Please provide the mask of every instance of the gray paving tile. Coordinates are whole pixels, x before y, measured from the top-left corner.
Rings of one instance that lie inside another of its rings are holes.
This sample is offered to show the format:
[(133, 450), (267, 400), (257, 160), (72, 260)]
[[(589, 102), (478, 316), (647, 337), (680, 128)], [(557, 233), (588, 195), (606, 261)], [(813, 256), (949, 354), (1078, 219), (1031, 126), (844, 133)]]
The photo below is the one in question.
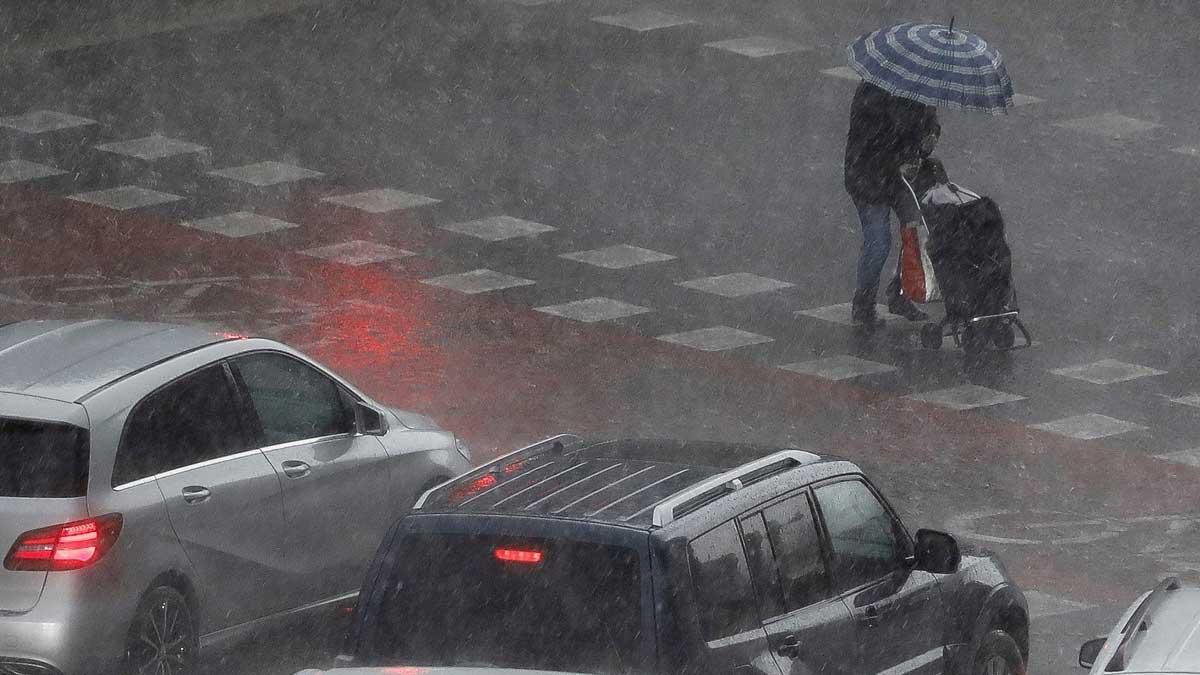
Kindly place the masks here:
[(468, 294), (475, 294), (536, 284), (532, 280), (505, 274), (488, 269), (479, 269), (457, 274), (445, 275), (423, 280), (422, 283), (449, 289)]
[(1099, 414), (1089, 413), (1038, 424), (1028, 425), (1032, 428), (1081, 440), (1092, 440), (1134, 431), (1146, 429), (1148, 427)]
[(230, 237), (238, 238), (298, 227), (297, 224), (250, 212), (241, 211), (182, 223), (184, 226)]
[[(805, 316), (843, 325), (853, 325), (851, 318), (851, 302), (833, 305), (795, 312), (797, 316)], [(886, 305), (876, 304), (877, 316), (886, 321), (898, 321), (904, 319), (901, 316), (890, 314), (887, 309)]]
[(747, 273), (734, 273), (702, 278), (676, 284), (677, 285), (699, 291), (731, 298), (741, 297), (753, 294), (777, 290), (794, 286), (794, 284)]
[(611, 25), (639, 32), (643, 32), (679, 26), (696, 22), (679, 16), (650, 9), (642, 9), (622, 14), (593, 17), (592, 21), (599, 23)]
[(440, 203), (440, 200), (422, 195), (391, 189), (375, 189), (357, 193), (327, 197), (321, 200), (323, 202), (347, 207), (374, 214), (380, 214), (400, 210), (410, 209), (433, 204)]
[(1017, 93), (1013, 95), (1013, 103), (1014, 107), (1022, 107), (1044, 102), (1044, 99), (1034, 96)]
[(1191, 449), (1155, 455), (1160, 459), (1179, 464), (1195, 467), (1200, 467), (1200, 448)]
[(37, 134), (84, 126), (98, 124), (95, 120), (54, 111), (37, 110), (20, 115), (9, 116), (0, 118), (0, 126), (17, 130), (29, 134)]
[(894, 366), (875, 362), (848, 355), (841, 355), (779, 366), (782, 369), (802, 374), (810, 375), (829, 380), (838, 381), (862, 376), (897, 371)]
[(1050, 370), (1053, 374), (1103, 385), (1111, 384), (1146, 377), (1166, 374), (1167, 372), (1139, 365), (1127, 363), (1112, 359), (1104, 359), (1091, 363)]
[(847, 66), (839, 66), (819, 71), (824, 75), (837, 79), (847, 80), (857, 82), (862, 80), (856, 71)]
[(556, 305), (537, 307), (536, 311), (587, 323), (618, 319), (654, 311), (649, 308), (643, 307), (604, 297), (595, 297)]
[(272, 161), (265, 161), (234, 167), (211, 171), (209, 174), (252, 185), (258, 187), (267, 187), (285, 183), (322, 177), (324, 173), (284, 163)]
[(158, 135), (153, 135), (147, 137), (106, 143), (95, 146), (98, 150), (149, 161), (180, 155), (207, 152), (208, 148), (204, 146), (189, 142)]
[(1024, 400), (1024, 396), (1011, 394), (972, 384), (965, 384), (957, 386), (928, 392), (912, 394), (905, 397), (913, 400), (920, 401), (956, 410), (964, 410), (995, 405)]
[(675, 260), (675, 256), (639, 247), (623, 244), (598, 249), (568, 253), (559, 256), (563, 258), (611, 270), (623, 269), (652, 263)]
[(1137, 119), (1114, 113), (1106, 113), (1054, 123), (1057, 127), (1082, 131), (1115, 140), (1129, 138), (1139, 134), (1162, 126), (1161, 124)]
[(413, 252), (369, 241), (355, 240), (301, 251), (302, 254), (353, 266), (358, 266), (388, 261), (413, 256)]
[(1200, 408), (1200, 392), (1168, 399), (1173, 403)]
[(754, 59), (807, 50), (809, 48), (794, 42), (763, 36), (752, 36), (707, 43), (705, 46), (749, 57)]
[(65, 174), (66, 172), (57, 168), (20, 159), (15, 159), (0, 163), (0, 184), (11, 184)]
[(701, 329), (659, 336), (659, 340), (710, 352), (727, 350), (757, 344), (772, 342), (773, 338), (725, 326), (716, 326)]
[(505, 215), (501, 215), (468, 222), (445, 225), (442, 229), (474, 237), (488, 241), (499, 241), (519, 237), (535, 236), (542, 233), (556, 231), (554, 227)]
[(123, 186), (114, 188), (70, 195), (71, 200), (89, 203), (117, 210), (127, 210), (163, 204), (181, 200), (181, 196), (161, 192), (137, 186)]

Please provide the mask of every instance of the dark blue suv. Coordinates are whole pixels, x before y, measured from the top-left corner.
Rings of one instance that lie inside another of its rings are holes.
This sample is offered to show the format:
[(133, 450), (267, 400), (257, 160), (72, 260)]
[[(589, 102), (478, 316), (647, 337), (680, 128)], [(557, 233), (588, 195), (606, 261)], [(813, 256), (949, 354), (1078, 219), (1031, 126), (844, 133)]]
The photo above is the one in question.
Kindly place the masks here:
[(995, 558), (963, 556), (952, 536), (926, 529), (911, 537), (887, 502), (854, 463), (797, 450), (669, 441), (587, 441), (566, 434), (511, 453), (428, 492), (386, 537), (366, 579), (339, 667), (408, 666), (479, 666), (590, 673), (737, 673), (741, 675), (907, 673), (1024, 674), (1028, 645), (1027, 601)]

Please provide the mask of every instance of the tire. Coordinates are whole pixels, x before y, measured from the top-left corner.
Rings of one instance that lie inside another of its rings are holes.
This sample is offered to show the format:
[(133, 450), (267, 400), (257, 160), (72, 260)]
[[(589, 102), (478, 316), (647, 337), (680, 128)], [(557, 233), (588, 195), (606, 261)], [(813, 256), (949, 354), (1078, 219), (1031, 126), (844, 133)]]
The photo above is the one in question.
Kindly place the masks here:
[(995, 324), (992, 329), (992, 340), (996, 347), (1002, 350), (1007, 350), (1012, 348), (1015, 343), (1015, 330), (1012, 324), (1007, 322)]
[(1025, 665), (1018, 646), (1011, 636), (1001, 630), (992, 630), (984, 636), (976, 653), (971, 671), (972, 675), (1025, 675)]
[(186, 598), (174, 588), (163, 586), (149, 590), (139, 605), (127, 635), (122, 673), (133, 675), (142, 673), (158, 675), (193, 675), (198, 672), (198, 639), (196, 625), (192, 610)]
[(940, 349), (943, 343), (943, 333), (942, 326), (938, 324), (927, 324), (920, 329), (920, 338), (922, 346), (927, 349), (935, 350)]

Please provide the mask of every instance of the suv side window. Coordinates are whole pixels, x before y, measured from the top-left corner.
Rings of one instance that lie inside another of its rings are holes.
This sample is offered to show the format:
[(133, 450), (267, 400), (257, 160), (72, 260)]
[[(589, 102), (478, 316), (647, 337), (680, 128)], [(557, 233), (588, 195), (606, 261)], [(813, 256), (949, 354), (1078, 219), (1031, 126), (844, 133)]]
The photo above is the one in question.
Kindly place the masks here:
[(115, 460), (112, 483), (116, 486), (153, 475), (243, 451), (249, 448), (234, 394), (222, 365), (216, 364), (191, 373), (159, 389), (138, 403), (129, 416)]
[(776, 555), (762, 512), (742, 518), (741, 523), (743, 540), (758, 596), (762, 617), (766, 619), (782, 615), (786, 612), (778, 567), (776, 563)]
[(832, 551), (832, 566), (839, 591), (845, 591), (879, 579), (894, 571), (901, 565), (907, 550), (900, 526), (867, 485), (859, 480), (847, 480), (818, 487), (815, 491), (828, 534)]
[(807, 493), (801, 493), (766, 508), (763, 513), (773, 547), (788, 611), (793, 611), (826, 599), (830, 594), (830, 585), (824, 552), (811, 505)]
[(263, 352), (238, 357), (232, 361), (257, 415), (261, 430), (264, 445), (272, 445), (339, 434), (352, 433), (355, 428), (354, 412), (337, 384), (323, 374), (296, 359), (279, 353)]
[(689, 558), (691, 575), (702, 628), (706, 640), (715, 640), (759, 627), (759, 620), (754, 605), (754, 590), (740, 536), (735, 521), (729, 521), (693, 540), (689, 546)]

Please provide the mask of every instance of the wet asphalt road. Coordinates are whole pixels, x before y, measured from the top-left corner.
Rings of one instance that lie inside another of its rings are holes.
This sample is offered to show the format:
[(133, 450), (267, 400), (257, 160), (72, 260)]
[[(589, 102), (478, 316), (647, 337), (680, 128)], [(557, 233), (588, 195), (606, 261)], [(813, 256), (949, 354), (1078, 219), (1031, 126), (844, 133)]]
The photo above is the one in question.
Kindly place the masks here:
[[(1192, 118), (1200, 97), (1192, 85), (1200, 53), (1184, 46), (1200, 25), (1200, 12), (1180, 1), (1138, 13), (1130, 3), (1065, 2), (1019, 10), (956, 2), (957, 22), (1002, 46), (1019, 93), (1038, 98), (995, 120), (945, 113), (941, 155), (955, 179), (998, 200), (1008, 220), (1022, 310), (1037, 343), (1024, 352), (967, 363), (956, 350), (922, 351), (911, 328), (895, 325), (871, 339), (805, 313), (849, 300), (859, 232), (840, 184), (841, 146), (852, 82), (824, 72), (842, 64), (841, 47), (860, 32), (903, 19), (941, 19), (950, 9), (923, 3), (655, 3), (654, 7), (695, 22), (639, 33), (591, 20), (644, 7), (626, 0), (564, 0), (531, 6), (497, 0), (338, 3), (258, 20), (217, 24), (7, 61), (3, 115), (45, 108), (89, 117), (100, 124), (43, 135), (6, 130), (8, 157), (46, 162), (69, 173), (35, 182), (38, 192), (62, 196), (131, 182), (187, 198), (137, 212), (169, 224), (246, 209), (303, 225), (223, 241), (218, 253), (119, 216), (87, 211), (76, 221), (48, 218), (9, 195), (6, 239), (16, 247), (61, 247), (50, 262), (8, 260), (0, 287), (5, 317), (111, 313), (210, 322), (279, 334), (371, 385), (388, 401), (434, 415), (486, 452), (569, 426), (615, 432), (800, 441), (860, 459), (874, 469), (913, 522), (948, 527), (1000, 550), (1038, 601), (1033, 672), (1070, 672), (1079, 641), (1109, 626), (1125, 602), (1168, 571), (1193, 572), (1199, 563), (1190, 485), (1200, 443), (1200, 409), (1188, 404), (1199, 385), (1193, 234), (1200, 139)], [(300, 270), (285, 256), (352, 238), (418, 254), (362, 267), (360, 276)], [(464, 319), (444, 291), (416, 283), (374, 294), (381, 275), (413, 280), (484, 268), (509, 275), (524, 284), (472, 296), (487, 298)], [(796, 401), (830, 393), (785, 382), (777, 366), (845, 356), (865, 359), (878, 370), (843, 382), (856, 388), (825, 406)], [(718, 366), (663, 361), (653, 338), (721, 325), (771, 339), (711, 354)], [(399, 189), (441, 201), (378, 217), (314, 211), (314, 197), (379, 187)], [(602, 322), (538, 327), (512, 313), (592, 297), (613, 298), (651, 311)], [(120, 159), (90, 146), (152, 133), (202, 144), (207, 152), (147, 162)], [(273, 188), (250, 187), (207, 175), (204, 171), (275, 159), (325, 175)], [(1024, 427), (1091, 413), (1129, 424), (1096, 441), (1027, 434)], [(503, 214), (553, 227), (537, 235), (491, 242), (441, 227)], [(608, 270), (558, 256), (615, 245), (635, 245), (673, 258)], [(224, 265), (243, 281), (83, 292), (72, 274), (111, 280), (225, 276)], [(786, 40), (805, 49), (752, 59), (704, 45), (755, 34)], [(762, 292), (715, 294), (677, 284), (737, 272), (764, 277)], [(347, 339), (358, 318), (410, 306), (378, 341)], [(300, 291), (263, 292), (247, 280), (255, 272), (302, 278)], [(266, 640), (247, 672), (289, 672), (274, 641)], [(931, 409), (905, 407), (911, 393), (951, 406), (934, 424)], [(1106, 359), (1121, 362), (1079, 371), (1092, 382), (1052, 371)], [(406, 338), (414, 321), (436, 339), (415, 345)], [(338, 293), (369, 303), (347, 308)]]

